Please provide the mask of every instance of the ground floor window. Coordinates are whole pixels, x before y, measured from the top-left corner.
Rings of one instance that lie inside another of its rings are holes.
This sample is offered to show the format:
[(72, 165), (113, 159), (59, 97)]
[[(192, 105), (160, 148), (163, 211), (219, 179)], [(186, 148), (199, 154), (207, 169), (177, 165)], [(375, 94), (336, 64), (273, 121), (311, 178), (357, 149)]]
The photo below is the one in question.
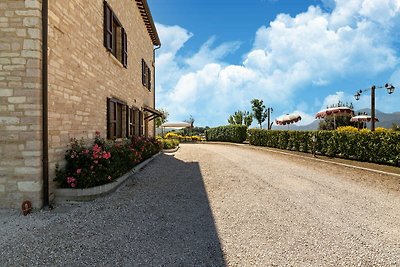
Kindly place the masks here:
[(113, 98), (107, 98), (107, 139), (125, 138), (123, 137), (129, 138), (133, 136), (147, 136), (147, 121), (145, 118), (145, 113), (138, 108), (129, 106), (123, 101)]
[(110, 139), (120, 138), (124, 137), (123, 135), (125, 128), (125, 126), (123, 122), (126, 120), (126, 104), (122, 101), (112, 98), (108, 98), (107, 101), (107, 138)]
[(139, 120), (140, 122), (139, 115), (140, 110), (134, 107), (127, 107), (128, 116), (127, 117), (127, 137), (131, 137), (137, 135), (139, 135)]

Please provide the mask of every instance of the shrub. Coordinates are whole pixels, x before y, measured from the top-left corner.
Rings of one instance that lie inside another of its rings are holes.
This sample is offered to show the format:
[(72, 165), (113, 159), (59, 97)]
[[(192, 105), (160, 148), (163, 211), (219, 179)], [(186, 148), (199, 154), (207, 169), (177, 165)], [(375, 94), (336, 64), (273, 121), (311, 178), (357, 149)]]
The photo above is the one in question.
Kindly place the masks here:
[(88, 145), (82, 140), (79, 141), (75, 139), (71, 140), (70, 148), (66, 152), (65, 157), (66, 165), (62, 170), (57, 166), (55, 179), (61, 188), (87, 188), (104, 184), (111, 182), (125, 173), (143, 160), (158, 152), (161, 148), (161, 144), (152, 139), (140, 138), (140, 142), (133, 143), (130, 139), (118, 142), (112, 141), (106, 142), (97, 131), (96, 136), (92, 145)]
[(153, 155), (159, 152), (162, 148), (162, 143), (153, 138), (147, 138), (143, 136), (133, 136), (131, 140), (131, 147), (137, 151), (141, 153), (141, 156), (143, 160), (150, 158)]
[(183, 139), (183, 136), (172, 132), (167, 132), (169, 133), (165, 134), (165, 138), (170, 139), (179, 139), (179, 140)]
[(201, 141), (201, 137), (199, 136), (191, 136), (191, 140), (194, 141)]
[(171, 149), (175, 148), (179, 145), (179, 141), (175, 139), (161, 139), (160, 141), (162, 142), (163, 148), (164, 149)]
[(247, 139), (247, 126), (241, 125), (230, 125), (226, 126), (223, 126), (212, 128), (206, 131), (206, 140), (209, 141), (219, 141), (228, 142), (241, 143)]
[(336, 130), (336, 131), (341, 132), (357, 132), (358, 130), (358, 128), (351, 126), (340, 126), (342, 127), (338, 127)]
[[(388, 131), (383, 132), (359, 131), (282, 131), (269, 130), (249, 129), (249, 141), (251, 145), (272, 147), (282, 149), (294, 150), (303, 152), (312, 153), (314, 148), (317, 153), (323, 155), (380, 163), (400, 165), (400, 133)], [(312, 141), (314, 135), (316, 142)]]

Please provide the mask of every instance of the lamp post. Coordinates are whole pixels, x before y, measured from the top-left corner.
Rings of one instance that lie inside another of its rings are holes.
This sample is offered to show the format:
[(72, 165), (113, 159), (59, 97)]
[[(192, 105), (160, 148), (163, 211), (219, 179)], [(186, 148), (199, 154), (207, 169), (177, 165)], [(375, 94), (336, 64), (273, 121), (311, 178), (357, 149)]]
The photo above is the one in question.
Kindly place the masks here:
[(271, 126), (273, 125), (270, 125), (270, 115), (273, 111), (273, 108), (272, 107), (268, 107), (267, 109), (268, 115), (268, 129), (269, 131), (272, 127)]
[(354, 96), (356, 100), (359, 100), (361, 96), (361, 94), (367, 91), (371, 90), (371, 131), (375, 131), (375, 91), (376, 89), (385, 88), (387, 89), (388, 94), (392, 94), (396, 88), (391, 84), (386, 83), (384, 86), (380, 86), (376, 87), (374, 84), (371, 88), (369, 88), (357, 91)]

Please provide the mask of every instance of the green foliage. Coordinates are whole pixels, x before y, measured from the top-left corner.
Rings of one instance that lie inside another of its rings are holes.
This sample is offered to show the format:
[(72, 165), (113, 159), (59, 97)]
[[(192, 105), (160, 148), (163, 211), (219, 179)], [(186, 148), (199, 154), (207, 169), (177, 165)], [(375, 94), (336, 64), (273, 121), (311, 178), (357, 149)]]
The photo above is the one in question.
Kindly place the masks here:
[(150, 158), (153, 155), (159, 152), (162, 148), (162, 143), (158, 142), (156, 139), (152, 138), (147, 138), (143, 136), (133, 136), (131, 140), (131, 148), (141, 153), (141, 156), (143, 160)]
[(169, 112), (167, 110), (163, 109), (159, 109), (159, 110), (161, 113), (162, 114), (161, 117), (158, 117), (155, 119), (156, 127), (161, 127), (162, 124), (168, 121)]
[[(275, 131), (271, 131), (256, 129), (248, 129), (249, 140), (251, 145), (272, 147), (274, 148), (285, 149), (309, 153), (312, 153), (314, 147), (317, 154), (334, 157), (338, 157), (356, 160), (395, 165), (400, 165), (400, 133), (388, 131), (381, 132), (361, 131)], [(316, 142), (311, 141), (314, 135), (316, 138)]]
[(394, 131), (400, 131), (400, 125), (395, 124), (397, 123), (392, 123), (392, 128), (390, 128)]
[(191, 130), (187, 128), (182, 129), (174, 131), (173, 132), (179, 135), (186, 136), (191, 135), (189, 134), (195, 135), (199, 135), (204, 134), (206, 130), (210, 129), (211, 128), (207, 126), (205, 127), (193, 127)]
[(243, 125), (229, 125), (227, 126), (223, 126), (212, 128), (206, 131), (206, 140), (209, 141), (219, 141), (228, 142), (241, 143), (246, 140), (247, 136), (247, 126)]
[(234, 115), (230, 115), (228, 119), (228, 123), (231, 125), (245, 125), (248, 127), (250, 126), (253, 120), (253, 116), (247, 111), (239, 111), (241, 110), (234, 112)]
[[(349, 116), (343, 115), (345, 116), (336, 116), (335, 119), (336, 127), (355, 126), (359, 125), (359, 124), (363, 125), (363, 123), (351, 122), (350, 121), (351, 117)], [(334, 130), (334, 120), (333, 116), (328, 116), (324, 118), (326, 119), (320, 121), (319, 124), (319, 130)]]
[(260, 129), (262, 128), (262, 124), (268, 117), (268, 112), (263, 103), (263, 100), (255, 99), (251, 100), (251, 101), (253, 113), (253, 116), (257, 121), (260, 127)]
[(160, 139), (159, 141), (162, 143), (163, 147), (163, 149), (171, 149), (176, 148), (179, 144), (179, 140), (177, 139)]
[(61, 188), (87, 188), (105, 184), (111, 182), (124, 174), (140, 162), (161, 150), (161, 144), (154, 140), (142, 138), (136, 142), (130, 140), (118, 141), (105, 141), (97, 132), (95, 139), (92, 145), (88, 145), (82, 140), (79, 141), (75, 139), (71, 140), (70, 148), (66, 151), (65, 158), (66, 163), (65, 167), (61, 169), (57, 166), (55, 179)]

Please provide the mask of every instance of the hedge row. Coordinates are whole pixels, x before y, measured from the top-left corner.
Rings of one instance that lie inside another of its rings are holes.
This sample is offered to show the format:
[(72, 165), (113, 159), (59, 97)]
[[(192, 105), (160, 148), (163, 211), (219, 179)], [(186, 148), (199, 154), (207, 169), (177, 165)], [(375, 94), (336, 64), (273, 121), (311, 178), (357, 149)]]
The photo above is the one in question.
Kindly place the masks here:
[[(251, 145), (262, 146), (291, 150), (310, 153), (314, 151), (318, 154), (323, 155), (377, 163), (382, 163), (396, 165), (400, 165), (400, 133), (394, 132), (349, 132), (327, 131), (272, 131), (256, 129), (249, 129), (249, 141)], [(313, 135), (315, 141), (313, 143)]]
[(227, 126), (223, 126), (212, 128), (206, 131), (206, 140), (209, 141), (219, 141), (228, 142), (241, 143), (246, 140), (247, 136), (247, 126), (241, 125), (229, 125)]

